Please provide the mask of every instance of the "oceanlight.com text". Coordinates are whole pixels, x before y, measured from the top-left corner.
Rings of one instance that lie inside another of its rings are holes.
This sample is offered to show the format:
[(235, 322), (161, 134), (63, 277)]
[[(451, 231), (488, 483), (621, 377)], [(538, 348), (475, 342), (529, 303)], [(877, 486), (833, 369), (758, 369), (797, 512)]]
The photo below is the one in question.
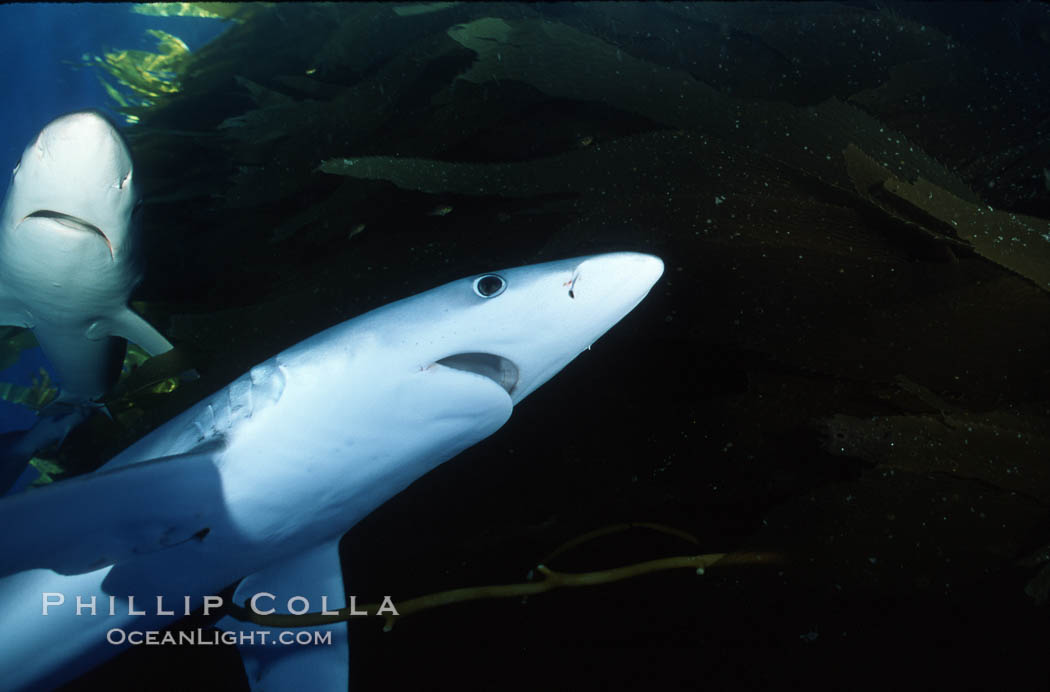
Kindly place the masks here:
[(266, 630), (244, 631), (224, 631), (200, 628), (187, 631), (157, 631), (125, 630), (121, 628), (114, 628), (107, 631), (105, 640), (112, 645), (136, 645), (159, 646), (176, 645), (209, 646), (225, 645), (256, 646), (280, 645), (287, 646), (330, 646), (332, 642), (332, 632), (321, 630), (286, 630), (274, 632)]

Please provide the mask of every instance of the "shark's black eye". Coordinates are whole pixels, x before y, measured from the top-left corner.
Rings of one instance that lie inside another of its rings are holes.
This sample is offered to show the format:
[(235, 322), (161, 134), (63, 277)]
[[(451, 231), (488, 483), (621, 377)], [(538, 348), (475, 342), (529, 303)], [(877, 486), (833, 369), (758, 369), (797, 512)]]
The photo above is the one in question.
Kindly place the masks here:
[(473, 286), (475, 293), (479, 296), (485, 298), (491, 298), (499, 295), (506, 289), (506, 281), (500, 276), (493, 274), (486, 274), (476, 279)]

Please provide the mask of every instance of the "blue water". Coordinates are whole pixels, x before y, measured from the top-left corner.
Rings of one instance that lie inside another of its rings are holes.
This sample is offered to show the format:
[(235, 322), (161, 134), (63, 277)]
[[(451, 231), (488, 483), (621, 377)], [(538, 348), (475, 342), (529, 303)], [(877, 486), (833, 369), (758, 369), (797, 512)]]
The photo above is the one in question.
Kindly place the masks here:
[[(107, 113), (118, 123), (124, 122), (99, 82), (95, 68), (80, 67), (84, 53), (99, 55), (108, 50), (129, 49), (156, 51), (156, 40), (145, 33), (149, 29), (159, 29), (180, 37), (194, 51), (227, 29), (228, 23), (212, 19), (150, 17), (131, 13), (131, 4), (67, 4), (33, 3), (0, 5), (0, 150), (0, 171), (13, 169), (27, 143), (51, 119), (68, 112), (88, 108), (97, 108)], [(50, 369), (40, 349), (35, 348), (23, 352), (20, 361), (0, 374), (0, 382), (12, 382), (27, 386), (42, 366)], [(26, 408), (0, 401), (0, 432), (27, 427), (34, 421), (34, 414)]]

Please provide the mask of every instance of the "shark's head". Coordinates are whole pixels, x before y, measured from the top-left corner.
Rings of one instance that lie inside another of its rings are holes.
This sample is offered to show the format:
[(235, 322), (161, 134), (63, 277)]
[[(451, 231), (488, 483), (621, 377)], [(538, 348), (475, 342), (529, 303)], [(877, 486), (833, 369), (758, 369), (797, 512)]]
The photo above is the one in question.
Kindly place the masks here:
[(378, 309), (357, 324), (366, 330), (382, 321), (383, 328), (374, 328), (391, 360), (418, 370), (442, 366), (462, 372), (465, 377), (484, 377), (504, 388), (514, 405), (548, 380), (626, 315), (645, 297), (664, 270), (662, 260), (652, 255), (621, 251), (476, 274)]
[(3, 221), (5, 228), (52, 234), (59, 245), (62, 239), (102, 244), (111, 258), (117, 258), (127, 244), (132, 214), (137, 202), (133, 181), (133, 165), (129, 149), (123, 137), (107, 118), (97, 111), (79, 111), (62, 116), (50, 122), (26, 148), (12, 175)]

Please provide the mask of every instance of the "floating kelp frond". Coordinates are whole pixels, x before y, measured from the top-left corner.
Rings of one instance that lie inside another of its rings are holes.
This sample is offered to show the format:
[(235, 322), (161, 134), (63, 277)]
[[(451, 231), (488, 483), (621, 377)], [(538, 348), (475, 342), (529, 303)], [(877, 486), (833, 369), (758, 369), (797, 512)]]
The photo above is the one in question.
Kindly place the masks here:
[(825, 447), (830, 454), (862, 459), (880, 468), (922, 474), (935, 474), (979, 481), (986, 488), (993, 488), (1043, 504), (1050, 500), (1050, 470), (1043, 461), (1050, 456), (1050, 437), (1045, 432), (1045, 420), (1037, 414), (1005, 409), (974, 412), (956, 407), (924, 386), (899, 374), (879, 398), (906, 412), (900, 415), (862, 416), (835, 414), (816, 423)]
[(401, 16), (412, 16), (445, 10), (460, 3), (457, 2), (430, 2), (428, 3), (416, 3), (404, 5), (395, 5), (393, 9), (396, 15)]
[[(446, 34), (478, 57), (457, 79), (480, 85), (522, 82), (553, 98), (599, 103), (648, 118), (667, 127), (703, 132), (746, 147), (832, 185), (850, 190), (840, 153), (851, 141), (887, 162), (893, 174), (912, 179), (920, 175), (966, 201), (977, 201), (964, 185), (941, 164), (875, 118), (833, 97), (805, 108), (782, 102), (742, 98), (721, 92), (681, 69), (667, 67), (630, 55), (626, 50), (578, 29), (557, 22), (489, 17), (449, 27)], [(577, 65), (587, 65), (586, 78), (580, 80)]]
[(240, 23), (246, 20), (253, 11), (252, 7), (268, 3), (200, 3), (174, 2), (172, 3), (139, 3), (132, 5), (131, 9), (133, 13), (149, 16), (168, 17), (189, 17), (230, 20)]
[(122, 366), (122, 377), (125, 376), (149, 359), (150, 355), (135, 343), (128, 342), (125, 357)]
[(689, 568), (702, 576), (710, 565), (724, 562), (727, 566), (750, 563), (763, 564), (774, 564), (780, 560), (776, 554), (747, 554), (742, 557), (725, 553), (705, 554), (673, 557), (632, 564), (612, 569), (579, 573), (555, 571), (542, 564), (536, 566), (534, 573), (539, 573), (541, 579), (522, 583), (467, 587), (443, 591), (398, 602), (395, 611), (391, 612), (387, 601), (340, 609), (331, 614), (313, 612), (296, 615), (276, 614), (261, 615), (235, 604), (227, 604), (228, 613), (236, 619), (267, 627), (312, 627), (346, 621), (355, 615), (380, 615), (385, 618), (384, 631), (389, 632), (399, 618), (436, 607), (477, 600), (505, 598), (522, 598), (561, 588), (582, 587), (612, 583), (652, 573), (674, 569)]
[(124, 97), (117, 88), (116, 88), (100, 75), (96, 75), (98, 80), (101, 84), (110, 98), (123, 108), (125, 108), (131, 105)]
[(51, 402), (57, 394), (57, 388), (53, 387), (48, 372), (43, 368), (39, 368), (39, 378), (33, 378), (31, 386), (27, 387), (7, 382), (0, 383), (0, 399), (38, 411)]
[(274, 90), (270, 89), (239, 75), (235, 75), (234, 78), (237, 84), (245, 88), (251, 95), (253, 99), (260, 107), (265, 108), (271, 106), (278, 106), (291, 104), (295, 101), (292, 97)]
[(846, 166), (857, 192), (890, 216), (917, 225), (933, 234), (940, 233), (947, 241), (957, 237), (970, 245), (977, 254), (1030, 280), (1044, 290), (1050, 291), (1050, 221), (1015, 213), (995, 210), (989, 206), (962, 199), (948, 190), (920, 176), (913, 183), (900, 179), (858, 147), (851, 143), (842, 151)]
[(129, 343), (120, 380), (103, 399), (108, 405), (123, 400), (128, 404), (135, 398), (147, 392), (155, 394), (167, 394), (178, 388), (180, 373), (192, 370), (192, 365), (184, 353), (176, 349), (152, 357), (136, 345)]
[[(621, 138), (599, 147), (576, 149), (553, 156), (518, 162), (492, 163), (455, 162), (405, 157), (375, 156), (323, 160), (317, 171), (359, 179), (388, 181), (403, 189), (429, 193), (475, 196), (494, 195), (517, 198), (562, 194), (599, 196), (611, 194), (629, 194), (640, 189), (665, 190), (673, 183), (664, 172), (676, 165), (695, 168), (695, 148), (707, 145), (703, 137), (685, 132), (660, 131)], [(452, 210), (444, 204), (431, 211), (431, 215), (443, 216)], [(633, 168), (629, 177), (621, 174), (625, 164)], [(661, 157), (646, 156), (653, 151), (661, 151)], [(690, 171), (691, 179), (706, 173)]]
[(582, 535), (558, 547), (530, 572), (525, 583), (492, 585), (458, 588), (425, 595), (399, 602), (391, 609), (389, 600), (322, 613), (314, 612), (295, 615), (281, 614), (260, 614), (234, 603), (227, 604), (227, 613), (236, 619), (267, 627), (295, 628), (316, 626), (345, 621), (356, 615), (382, 615), (385, 619), (384, 631), (390, 631), (399, 618), (436, 607), (478, 600), (530, 596), (561, 588), (574, 588), (613, 583), (652, 573), (675, 569), (689, 568), (702, 577), (709, 566), (774, 565), (783, 562), (784, 555), (770, 552), (744, 552), (699, 554), (669, 557), (591, 572), (558, 572), (544, 564), (554, 557), (593, 539), (636, 528), (642, 528), (678, 537), (697, 545), (697, 539), (686, 532), (659, 524), (647, 522), (633, 522), (605, 527)]
[(124, 50), (106, 53), (102, 56), (84, 55), (87, 65), (97, 66), (114, 77), (119, 85), (125, 87), (131, 93), (124, 93), (100, 77), (101, 81), (109, 96), (123, 109), (134, 107), (148, 106), (163, 95), (174, 94), (180, 92), (179, 68), (190, 52), (189, 47), (178, 37), (159, 30), (150, 30), (145, 33), (157, 40), (158, 53), (138, 50)]
[(31, 483), (32, 487), (37, 487), (51, 483), (55, 480), (55, 476), (65, 473), (65, 469), (53, 461), (37, 457), (33, 457), (29, 462), (39, 473), (39, 477)]

